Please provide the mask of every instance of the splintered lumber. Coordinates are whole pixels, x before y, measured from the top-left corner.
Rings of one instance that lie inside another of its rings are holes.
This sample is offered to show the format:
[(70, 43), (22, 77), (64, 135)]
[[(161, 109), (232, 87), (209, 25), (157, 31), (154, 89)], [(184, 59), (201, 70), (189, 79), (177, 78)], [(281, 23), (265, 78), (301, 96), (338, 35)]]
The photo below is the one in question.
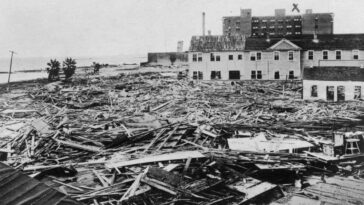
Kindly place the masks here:
[(55, 139), (55, 141), (62, 145), (74, 148), (83, 150), (93, 152), (100, 152), (101, 150), (101, 148), (95, 146), (85, 145), (81, 145), (74, 142), (66, 141)]
[(144, 164), (158, 162), (176, 160), (182, 160), (190, 158), (204, 158), (205, 156), (198, 151), (180, 151), (178, 152), (171, 153), (165, 154), (152, 156), (148, 156), (143, 158), (127, 161), (119, 162), (110, 162), (106, 163), (106, 167), (110, 169), (112, 168), (116, 168), (141, 164)]

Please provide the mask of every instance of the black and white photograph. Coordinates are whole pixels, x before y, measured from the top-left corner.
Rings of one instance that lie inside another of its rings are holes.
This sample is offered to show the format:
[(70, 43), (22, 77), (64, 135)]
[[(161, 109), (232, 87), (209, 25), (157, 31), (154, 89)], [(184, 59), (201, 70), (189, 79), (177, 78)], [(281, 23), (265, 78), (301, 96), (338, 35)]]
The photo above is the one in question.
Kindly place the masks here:
[(0, 0), (0, 205), (364, 205), (364, 1), (360, 0), (103, 0)]

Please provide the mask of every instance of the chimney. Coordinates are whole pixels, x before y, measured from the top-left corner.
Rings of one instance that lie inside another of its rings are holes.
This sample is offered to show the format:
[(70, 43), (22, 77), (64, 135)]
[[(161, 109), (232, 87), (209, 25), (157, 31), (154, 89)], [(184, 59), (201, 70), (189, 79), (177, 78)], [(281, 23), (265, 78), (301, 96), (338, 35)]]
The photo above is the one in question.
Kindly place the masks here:
[(275, 17), (284, 17), (285, 15), (285, 9), (275, 9)]
[(202, 15), (202, 33), (204, 37), (205, 35), (205, 12), (203, 12)]
[(306, 14), (312, 14), (312, 9), (306, 9)]
[(318, 17), (315, 17), (315, 21), (314, 19), (315, 23), (314, 26), (314, 36), (313, 41), (314, 43), (318, 43), (319, 41), (317, 37), (318, 25)]
[(211, 30), (208, 30), (208, 35), (211, 36)]

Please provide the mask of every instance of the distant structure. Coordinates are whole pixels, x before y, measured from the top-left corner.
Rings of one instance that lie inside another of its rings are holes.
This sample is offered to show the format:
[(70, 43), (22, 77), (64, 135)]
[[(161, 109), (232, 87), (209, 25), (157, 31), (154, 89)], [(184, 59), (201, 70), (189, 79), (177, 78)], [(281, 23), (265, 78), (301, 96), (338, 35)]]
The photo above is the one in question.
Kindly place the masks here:
[(275, 16), (252, 16), (252, 9), (241, 9), (240, 16), (229, 16), (223, 17), (223, 35), (242, 35), (254, 37), (279, 36), (297, 36), (316, 33), (317, 34), (333, 34), (333, 13), (312, 13), (312, 9), (307, 9), (304, 15), (286, 15), (285, 9), (275, 9)]
[(183, 52), (183, 43), (185, 42), (181, 41), (178, 41), (177, 44), (177, 52)]

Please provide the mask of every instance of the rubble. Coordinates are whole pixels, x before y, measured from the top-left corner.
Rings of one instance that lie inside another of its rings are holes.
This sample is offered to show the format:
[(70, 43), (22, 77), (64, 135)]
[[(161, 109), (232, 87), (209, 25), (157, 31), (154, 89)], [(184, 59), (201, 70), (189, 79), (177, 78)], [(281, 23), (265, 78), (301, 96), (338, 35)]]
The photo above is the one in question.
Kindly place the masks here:
[[(51, 183), (58, 190), (81, 203), (90, 204), (259, 204), (283, 200), (285, 195), (292, 195), (315, 190), (316, 185), (308, 183), (305, 178), (315, 176), (322, 178), (341, 175), (344, 181), (350, 177), (361, 178), (364, 165), (362, 161), (364, 101), (356, 101), (341, 103), (311, 102), (301, 100), (301, 84), (297, 81), (243, 81), (234, 83), (223, 81), (198, 81), (178, 80), (171, 75), (162, 75), (158, 73), (138, 73), (98, 79), (90, 84), (92, 79), (77, 78), (70, 84), (57, 84), (57, 90), (51, 85), (30, 84), (11, 93), (3, 93), (0, 102), (0, 159), (5, 163), (43, 182)], [(359, 152), (349, 153), (346, 143), (357, 135)], [(344, 135), (350, 131), (356, 134)]]

